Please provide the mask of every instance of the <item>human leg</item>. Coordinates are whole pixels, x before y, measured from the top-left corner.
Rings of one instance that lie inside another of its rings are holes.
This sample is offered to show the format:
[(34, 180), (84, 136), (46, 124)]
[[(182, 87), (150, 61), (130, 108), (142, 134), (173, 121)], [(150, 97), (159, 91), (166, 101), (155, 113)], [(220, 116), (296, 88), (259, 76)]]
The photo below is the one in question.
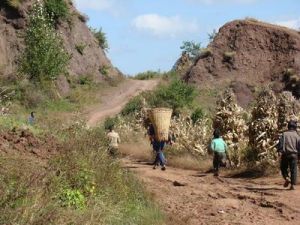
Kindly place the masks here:
[(297, 155), (295, 154), (291, 155), (290, 155), (288, 159), (289, 167), (290, 171), (291, 183), (291, 189), (294, 189), (293, 186), (296, 185), (297, 179)]
[(288, 186), (290, 181), (289, 178), (288, 169), (289, 165), (288, 160), (286, 155), (283, 155), (281, 158), (280, 167), (282, 175), (282, 176), (285, 180), (284, 187), (287, 187)]
[(216, 152), (215, 151), (213, 160), (214, 174), (216, 176), (218, 176), (219, 168), (220, 164), (219, 159), (219, 154), (220, 153)]

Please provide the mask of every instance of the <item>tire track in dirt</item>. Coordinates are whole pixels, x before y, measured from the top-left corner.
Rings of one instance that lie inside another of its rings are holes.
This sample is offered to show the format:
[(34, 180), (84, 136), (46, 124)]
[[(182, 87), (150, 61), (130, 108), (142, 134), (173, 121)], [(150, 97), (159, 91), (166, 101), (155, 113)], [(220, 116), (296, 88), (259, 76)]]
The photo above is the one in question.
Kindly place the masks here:
[(134, 172), (137, 176), (144, 184), (148, 192), (150, 192), (156, 201), (162, 208), (167, 216), (167, 224), (185, 225), (214, 224), (226, 224), (230, 225), (237, 224), (253, 224), (262, 225), (266, 224), (279, 225), (292, 225), (300, 224), (300, 194), (299, 190), (293, 191), (288, 191), (281, 186), (282, 181), (279, 176), (275, 178), (266, 177), (254, 179), (244, 178), (213, 177), (211, 173), (200, 173), (196, 171), (186, 170), (168, 167), (166, 171), (162, 171), (158, 169), (153, 170), (151, 166), (144, 162), (135, 161), (129, 158), (126, 158), (121, 160), (125, 168)]

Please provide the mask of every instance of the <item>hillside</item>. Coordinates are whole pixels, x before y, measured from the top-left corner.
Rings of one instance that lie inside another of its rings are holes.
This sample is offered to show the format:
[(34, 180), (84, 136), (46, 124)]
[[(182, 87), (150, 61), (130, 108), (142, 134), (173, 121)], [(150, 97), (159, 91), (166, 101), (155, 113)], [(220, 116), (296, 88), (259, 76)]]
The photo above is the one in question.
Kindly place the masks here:
[(203, 52), (195, 63), (184, 77), (187, 82), (197, 84), (199, 87), (212, 86), (226, 87), (231, 86), (237, 95), (239, 101), (242, 105), (246, 105), (252, 100), (252, 94), (257, 87), (269, 85), (276, 91), (287, 89), (292, 91), (296, 97), (300, 97), (299, 89), (300, 49), (300, 35), (298, 31), (249, 19), (247, 20), (238, 20), (230, 22), (221, 27), (214, 39)]
[[(100, 48), (98, 42), (86, 24), (87, 18), (78, 12), (71, 1), (67, 1), (68, 13), (68, 17), (65, 21), (61, 20), (57, 23), (56, 28), (57, 32), (60, 33), (64, 43), (64, 47), (71, 57), (68, 68), (68, 72), (70, 76), (90, 75), (96, 80), (103, 80), (105, 75), (114, 76), (120, 76), (121, 74), (111, 63), (105, 54), (104, 50)], [(14, 7), (8, 6), (5, 1), (1, 1), (0, 6), (0, 75), (8, 76), (15, 74), (17, 66), (18, 59), (25, 46), (23, 37), (29, 21), (28, 15), (32, 6), (33, 0), (15, 1), (21, 3)]]

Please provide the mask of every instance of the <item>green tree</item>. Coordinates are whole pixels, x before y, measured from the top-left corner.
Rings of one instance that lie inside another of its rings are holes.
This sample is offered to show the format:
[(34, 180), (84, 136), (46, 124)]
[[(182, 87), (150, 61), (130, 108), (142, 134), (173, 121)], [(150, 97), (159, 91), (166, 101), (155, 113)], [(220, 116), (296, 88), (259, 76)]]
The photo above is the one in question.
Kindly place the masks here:
[(62, 39), (56, 32), (54, 28), (53, 24), (45, 10), (44, 5), (38, 1), (33, 6), (30, 16), (28, 29), (26, 30), (25, 41), (26, 46), (23, 54), (21, 58), (20, 71), (24, 74), (28, 75), (29, 79), (34, 81), (49, 80), (54, 80), (57, 76), (66, 72), (66, 67), (68, 64), (70, 58), (63, 47)]
[(200, 55), (201, 51), (201, 42), (197, 43), (193, 41), (184, 41), (181, 47), (180, 48), (182, 51), (188, 53), (190, 58), (193, 59), (195, 59)]
[(60, 19), (61, 20), (65, 20), (68, 18), (69, 14), (69, 9), (67, 3), (66, 4), (65, 0), (44, 0), (45, 8), (46, 11), (56, 23), (58, 23)]
[(158, 107), (171, 107), (176, 112), (180, 109), (186, 107), (190, 107), (193, 103), (197, 94), (196, 90), (193, 86), (189, 85), (178, 79), (174, 79), (170, 84), (166, 85), (161, 85), (152, 95), (147, 97), (147, 100), (151, 106)]

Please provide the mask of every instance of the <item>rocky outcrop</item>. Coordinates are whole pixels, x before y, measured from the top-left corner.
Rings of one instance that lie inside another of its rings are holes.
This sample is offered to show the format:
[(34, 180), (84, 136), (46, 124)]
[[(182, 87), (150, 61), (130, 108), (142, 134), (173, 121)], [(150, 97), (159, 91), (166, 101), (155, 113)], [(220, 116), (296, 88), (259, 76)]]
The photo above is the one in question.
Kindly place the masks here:
[(280, 91), (284, 89), (289, 89), (289, 86), (300, 86), (299, 78), (300, 62), (300, 33), (294, 30), (253, 20), (237, 20), (226, 24), (221, 28), (215, 38), (209, 45), (206, 51), (210, 51), (210, 54), (202, 54), (184, 77), (187, 82), (196, 83), (198, 86), (211, 85), (231, 86), (236, 93), (239, 101), (244, 105), (248, 103), (251, 99), (251, 94), (256, 87), (261, 86), (270, 85), (276, 91)]
[[(69, 21), (61, 22), (57, 25), (57, 32), (60, 33), (64, 43), (65, 48), (71, 57), (68, 69), (70, 76), (92, 76), (95, 81), (100, 81), (108, 77), (112, 77), (121, 76), (121, 73), (114, 67), (106, 56), (104, 51), (99, 46), (97, 41), (85, 23), (84, 18), (75, 8), (70, 1), (67, 1), (69, 5), (70, 15)], [(24, 48), (24, 40), (23, 42), (24, 33), (28, 23), (28, 16), (33, 0), (23, 0), (23, 2), (17, 9), (5, 6), (2, 0), (0, 6), (0, 75), (4, 75), (7, 76), (15, 74), (20, 54)], [(75, 46), (82, 46), (82, 53), (77, 50)]]

